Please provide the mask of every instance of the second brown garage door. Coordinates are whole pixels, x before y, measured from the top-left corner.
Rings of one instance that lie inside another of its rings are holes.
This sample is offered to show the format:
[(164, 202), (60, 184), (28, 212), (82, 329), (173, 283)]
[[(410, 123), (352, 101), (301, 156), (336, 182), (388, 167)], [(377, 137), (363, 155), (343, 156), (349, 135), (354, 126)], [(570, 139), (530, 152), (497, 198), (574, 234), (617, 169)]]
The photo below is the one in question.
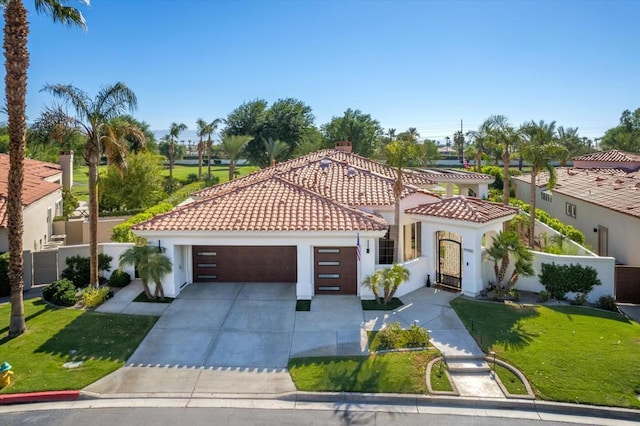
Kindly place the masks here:
[(192, 246), (193, 260), (194, 282), (284, 282), (293, 283), (297, 282), (297, 246)]
[(357, 256), (355, 247), (316, 247), (314, 250), (314, 272), (315, 294), (332, 294), (357, 295)]

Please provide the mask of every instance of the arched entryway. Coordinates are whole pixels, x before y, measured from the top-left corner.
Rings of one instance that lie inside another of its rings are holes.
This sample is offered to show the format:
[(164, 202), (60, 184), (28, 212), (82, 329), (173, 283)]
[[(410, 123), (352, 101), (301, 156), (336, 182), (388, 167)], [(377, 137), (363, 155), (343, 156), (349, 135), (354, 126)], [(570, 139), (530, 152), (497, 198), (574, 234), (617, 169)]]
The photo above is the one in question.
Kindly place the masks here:
[(461, 290), (462, 284), (462, 239), (460, 235), (449, 231), (437, 231), (436, 236), (438, 255), (436, 259), (436, 284), (456, 290)]

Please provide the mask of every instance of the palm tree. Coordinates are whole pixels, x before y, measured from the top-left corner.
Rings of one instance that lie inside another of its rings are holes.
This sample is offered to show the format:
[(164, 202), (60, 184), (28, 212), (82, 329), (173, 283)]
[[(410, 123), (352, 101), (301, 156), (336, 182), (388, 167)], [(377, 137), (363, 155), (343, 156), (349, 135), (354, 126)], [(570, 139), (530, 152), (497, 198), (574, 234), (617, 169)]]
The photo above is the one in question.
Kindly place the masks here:
[(135, 124), (120, 116), (110, 120), (104, 124), (103, 133), (101, 137), (102, 146), (108, 165), (112, 165), (121, 170), (126, 168), (126, 156), (128, 153), (128, 146), (130, 141), (135, 141), (135, 145), (141, 148), (145, 147), (145, 136), (143, 131)]
[(532, 121), (524, 126), (524, 133), (526, 136), (526, 143), (523, 144), (523, 156), (531, 165), (530, 202), (529, 246), (534, 249), (534, 242), (536, 195), (536, 177), (541, 170), (546, 170), (549, 175), (547, 187), (551, 189), (555, 186), (557, 178), (555, 168), (549, 162), (567, 150), (558, 143), (555, 121), (548, 123), (541, 121), (537, 123)]
[(482, 158), (485, 151), (489, 142), (489, 136), (490, 124), (489, 120), (485, 120), (480, 126), (477, 131), (471, 131), (467, 132), (467, 136), (469, 136), (473, 141), (475, 148), (474, 156), (475, 160), (475, 168), (478, 173), (481, 172), (482, 162)]
[(398, 140), (387, 145), (387, 163), (396, 168), (396, 178), (394, 182), (394, 225), (392, 234), (394, 251), (396, 257), (397, 263), (402, 263), (402, 258), (399, 249), (400, 223), (400, 200), (404, 189), (403, 178), (403, 168), (407, 166), (411, 160), (419, 155), (418, 148), (413, 140)]
[(238, 157), (242, 152), (246, 146), (254, 138), (250, 136), (238, 135), (225, 135), (222, 139), (221, 147), (223, 151), (229, 160), (229, 181), (233, 180), (234, 176), (235, 168), (235, 164)]
[[(510, 183), (510, 174), (509, 170), (510, 162), (510, 153), (513, 146), (517, 146), (521, 138), (521, 133), (509, 124), (505, 116), (501, 115), (494, 115), (489, 117), (486, 121), (488, 129), (488, 135), (492, 142), (497, 148), (501, 154), (503, 163), (503, 205), (509, 205)], [(505, 221), (505, 230), (507, 225)]]
[[(486, 250), (490, 260), (494, 262), (494, 271), (496, 279), (495, 285), (499, 288), (508, 291), (515, 285), (520, 275), (525, 276), (530, 276), (534, 274), (532, 262), (533, 255), (520, 240), (518, 234), (513, 231), (502, 231), (495, 236), (492, 245)], [(514, 257), (516, 261), (514, 270), (506, 285), (504, 283), (504, 279), (510, 263), (510, 257)]]
[(219, 118), (215, 118), (206, 128), (206, 133), (208, 136), (207, 142), (208, 164), (208, 179), (211, 180), (211, 161), (212, 141), (211, 137), (213, 133), (215, 133), (218, 127), (223, 120)]
[(263, 138), (264, 144), (266, 153), (270, 160), (270, 164), (272, 167), (276, 165), (276, 158), (289, 149), (289, 146), (285, 142), (278, 140), (273, 140), (270, 136), (267, 141)]
[[(26, 330), (23, 301), (23, 215), (22, 195), (24, 175), (24, 162), (26, 139), (26, 109), (27, 73), (29, 62), (29, 55), (27, 47), (27, 38), (29, 31), (29, 25), (26, 8), (21, 0), (1, 0), (0, 5), (5, 7), (4, 16), (5, 22), (4, 31), (5, 81), (5, 102), (8, 119), (9, 149), (10, 165), (8, 177), (7, 212), (8, 221), (7, 228), (9, 255), (9, 280), (11, 292), (11, 316), (8, 336), (13, 337), (23, 334)], [(54, 22), (60, 22), (69, 26), (87, 27), (81, 12), (74, 8), (65, 5), (66, 0), (35, 0), (36, 12), (50, 15)]]
[(98, 167), (102, 154), (106, 153), (108, 158), (115, 160), (120, 149), (108, 135), (109, 121), (122, 114), (127, 110), (134, 111), (137, 105), (137, 100), (134, 92), (121, 82), (101, 88), (96, 97), (92, 100), (87, 93), (71, 85), (46, 85), (42, 90), (47, 91), (71, 105), (75, 110), (75, 117), (77, 125), (81, 128), (86, 137), (84, 157), (89, 169), (89, 230), (90, 260), (90, 285), (98, 286), (98, 256), (97, 247), (98, 203)]
[(187, 126), (183, 123), (177, 123), (173, 122), (170, 127), (169, 134), (169, 154), (170, 180), (174, 179), (172, 174), (175, 156), (175, 142), (178, 138), (180, 133), (187, 129)]
[(394, 128), (389, 128), (387, 133), (389, 140), (388, 138), (388, 143), (390, 143), (394, 141), (396, 137), (396, 132), (398, 131)]
[(209, 123), (205, 122), (203, 119), (199, 118), (196, 123), (197, 125), (197, 135), (199, 138), (199, 142), (197, 147), (198, 155), (198, 180), (201, 181), (202, 179), (202, 170), (203, 156), (205, 147), (203, 139), (207, 133), (209, 128)]
[[(148, 299), (164, 298), (164, 292), (161, 280), (165, 275), (171, 272), (171, 261), (156, 247), (145, 245), (137, 245), (128, 249), (120, 255), (119, 262), (120, 269), (126, 265), (131, 265), (136, 267), (142, 283), (145, 294)], [(154, 293), (152, 296), (149, 286), (151, 280), (156, 284)]]

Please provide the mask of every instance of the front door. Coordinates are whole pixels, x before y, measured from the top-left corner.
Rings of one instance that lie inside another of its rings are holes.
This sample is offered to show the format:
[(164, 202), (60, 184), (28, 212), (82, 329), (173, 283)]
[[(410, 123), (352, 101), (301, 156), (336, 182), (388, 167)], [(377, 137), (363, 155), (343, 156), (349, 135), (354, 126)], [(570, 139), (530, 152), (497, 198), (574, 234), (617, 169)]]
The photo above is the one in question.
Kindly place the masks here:
[(598, 225), (598, 255), (604, 257), (608, 256), (608, 228), (603, 226)]
[(446, 231), (437, 231), (438, 250), (437, 265), (437, 274), (436, 278), (437, 284), (457, 290), (461, 290), (462, 270), (462, 262), (461, 237), (454, 233)]
[(314, 247), (314, 276), (315, 294), (330, 294), (353, 295), (357, 295), (357, 256), (355, 247)]

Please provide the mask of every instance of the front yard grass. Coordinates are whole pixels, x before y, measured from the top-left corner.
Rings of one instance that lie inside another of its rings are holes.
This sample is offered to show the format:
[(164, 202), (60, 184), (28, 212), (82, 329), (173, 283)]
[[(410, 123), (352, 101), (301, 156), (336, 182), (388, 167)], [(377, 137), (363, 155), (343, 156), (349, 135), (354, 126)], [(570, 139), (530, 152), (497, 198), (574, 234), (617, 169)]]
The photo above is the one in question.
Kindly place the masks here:
[(403, 352), (395, 352), (365, 357), (329, 357), (295, 358), (291, 359), (288, 366), (290, 374), (297, 389), (304, 391), (361, 392), (380, 393), (413, 393), (422, 394), (426, 393), (426, 367), (429, 361), (440, 355), (436, 350), (429, 351)]
[[(24, 301), (28, 332), (14, 339), (7, 339), (8, 325), (0, 330), (0, 363), (6, 361), (10, 363), (15, 374), (13, 384), (0, 390), (0, 393), (16, 393), (55, 390), (78, 390), (123, 366), (126, 360), (133, 352), (156, 321), (158, 317), (98, 313), (73, 309), (55, 308), (38, 298)], [(10, 304), (0, 305), (0, 317), (6, 325), (10, 316)], [(85, 361), (81, 367), (73, 369), (66, 369), (61, 366), (68, 361)]]
[(640, 325), (618, 314), (588, 308), (568, 306), (549, 307), (545, 306), (526, 307), (474, 301), (458, 297), (450, 303), (485, 353), (495, 351), (499, 357), (518, 368), (526, 375), (537, 397), (548, 400), (611, 406), (640, 408), (638, 397), (640, 390)]
[(441, 359), (433, 365), (431, 369), (430, 379), (431, 387), (433, 391), (443, 391), (452, 392), (453, 388), (451, 383), (446, 373), (446, 365)]

